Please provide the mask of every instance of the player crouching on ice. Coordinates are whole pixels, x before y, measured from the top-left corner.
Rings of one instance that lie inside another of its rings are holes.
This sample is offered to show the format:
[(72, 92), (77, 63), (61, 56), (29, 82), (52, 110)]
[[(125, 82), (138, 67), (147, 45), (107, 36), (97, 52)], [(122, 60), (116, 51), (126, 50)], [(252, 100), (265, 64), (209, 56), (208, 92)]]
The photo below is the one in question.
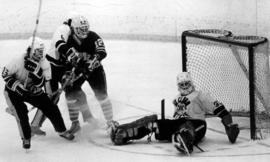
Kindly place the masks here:
[(177, 84), (179, 93), (173, 101), (173, 103), (175, 110), (173, 115), (173, 119), (158, 119), (157, 115), (153, 115), (147, 116), (130, 123), (119, 125), (116, 129), (111, 132), (111, 138), (112, 142), (116, 145), (120, 145), (127, 144), (128, 141), (136, 139), (140, 139), (147, 135), (154, 133), (156, 139), (161, 141), (166, 140), (172, 142), (179, 152), (185, 153), (189, 155), (193, 150), (193, 146), (197, 146), (197, 145), (205, 135), (207, 127), (206, 120), (205, 122), (206, 113), (211, 113), (221, 118), (221, 122), (222, 122), (225, 128), (226, 133), (230, 142), (235, 143), (239, 133), (238, 125), (233, 123), (230, 113), (226, 110), (224, 105), (211, 97), (208, 93), (196, 90), (191, 77), (190, 73), (186, 72), (181, 72), (177, 77)]
[[(28, 45), (26, 54), (23, 54), (23, 56), (11, 62), (4, 67), (2, 72), (2, 76), (5, 82), (5, 88), (4, 93), (8, 106), (8, 110), (15, 116), (19, 130), (23, 143), (23, 148), (28, 149), (30, 148), (31, 134), (31, 130), (29, 122), (27, 105), (23, 102), (26, 102), (36, 107), (44, 113), (50, 120), (58, 134), (62, 137), (68, 140), (73, 140), (74, 136), (67, 131), (62, 117), (57, 105), (54, 104), (42, 88), (45, 83), (45, 90), (49, 95), (51, 91), (48, 80), (52, 79), (51, 78), (51, 72), (50, 65), (44, 57), (43, 53), (44, 51), (44, 43), (40, 38), (36, 37), (33, 42), (32, 36), (28, 41)], [(33, 50), (31, 51), (32, 46)]]

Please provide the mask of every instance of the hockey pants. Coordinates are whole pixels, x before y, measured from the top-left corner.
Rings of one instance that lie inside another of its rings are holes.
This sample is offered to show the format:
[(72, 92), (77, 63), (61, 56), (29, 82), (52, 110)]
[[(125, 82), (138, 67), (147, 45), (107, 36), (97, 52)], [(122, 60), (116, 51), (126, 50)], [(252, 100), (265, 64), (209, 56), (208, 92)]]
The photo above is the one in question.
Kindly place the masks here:
[(12, 109), (14, 109), (15, 115), (16, 120), (19, 128), (20, 134), (22, 139), (30, 139), (31, 137), (31, 130), (29, 122), (28, 114), (28, 110), (26, 104), (23, 102), (26, 102), (36, 107), (42, 111), (49, 119), (57, 132), (64, 132), (66, 129), (63, 119), (57, 105), (53, 104), (49, 98), (45, 93), (40, 94), (42, 95), (34, 96), (20, 97), (17, 93), (10, 90), (6, 88), (4, 93), (5, 95), (8, 106)]

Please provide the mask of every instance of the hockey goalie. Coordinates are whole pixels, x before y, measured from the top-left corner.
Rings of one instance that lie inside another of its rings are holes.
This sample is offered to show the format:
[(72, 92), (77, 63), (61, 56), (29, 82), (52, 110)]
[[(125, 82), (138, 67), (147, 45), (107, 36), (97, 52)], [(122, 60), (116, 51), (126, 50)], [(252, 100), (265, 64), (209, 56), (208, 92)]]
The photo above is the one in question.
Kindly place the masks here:
[(238, 136), (239, 132), (238, 124), (233, 123), (232, 117), (230, 113), (226, 110), (225, 106), (220, 102), (211, 97), (209, 93), (206, 93), (200, 90), (196, 90), (190, 74), (189, 72), (183, 72), (177, 75), (177, 85), (179, 93), (173, 101), (174, 109), (173, 119), (158, 119), (158, 116), (156, 114), (144, 117), (133, 122), (120, 125), (114, 129), (111, 133), (111, 141), (116, 145), (121, 145), (128, 144), (130, 141), (140, 139), (148, 135), (150, 138), (153, 133), (155, 135), (155, 139), (161, 141), (167, 141), (172, 142), (173, 146), (179, 151), (186, 154), (189, 154), (193, 152), (193, 147), (198, 145), (198, 144), (206, 134), (207, 126), (205, 118), (206, 118), (206, 114), (210, 113), (220, 118), (223, 125), (224, 125), (226, 133), (230, 142), (235, 143)]

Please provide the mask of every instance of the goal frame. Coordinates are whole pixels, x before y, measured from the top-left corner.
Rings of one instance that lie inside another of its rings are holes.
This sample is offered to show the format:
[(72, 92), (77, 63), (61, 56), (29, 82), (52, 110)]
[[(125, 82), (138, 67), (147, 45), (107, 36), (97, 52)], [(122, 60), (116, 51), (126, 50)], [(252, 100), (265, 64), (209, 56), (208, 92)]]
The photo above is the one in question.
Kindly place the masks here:
[(255, 94), (255, 85), (254, 81), (255, 81), (254, 67), (255, 63), (254, 54), (254, 48), (259, 45), (268, 42), (267, 38), (261, 37), (263, 39), (259, 41), (254, 43), (243, 42), (232, 40), (234, 39), (229, 39), (231, 36), (231, 32), (227, 32), (230, 34), (228, 36), (218, 37), (214, 37), (206, 35), (202, 35), (198, 33), (194, 32), (191, 32), (194, 30), (188, 30), (183, 32), (182, 33), (181, 37), (182, 49), (182, 71), (186, 72), (188, 70), (187, 67), (187, 37), (191, 37), (199, 39), (207, 40), (216, 42), (225, 43), (230, 45), (234, 45), (247, 48), (248, 50), (248, 55), (249, 63), (248, 67), (249, 89), (249, 99), (250, 103), (249, 108), (250, 114), (249, 112), (250, 124), (250, 138), (254, 140), (257, 139), (256, 132), (256, 125), (255, 106), (256, 106), (255, 99), (256, 101)]

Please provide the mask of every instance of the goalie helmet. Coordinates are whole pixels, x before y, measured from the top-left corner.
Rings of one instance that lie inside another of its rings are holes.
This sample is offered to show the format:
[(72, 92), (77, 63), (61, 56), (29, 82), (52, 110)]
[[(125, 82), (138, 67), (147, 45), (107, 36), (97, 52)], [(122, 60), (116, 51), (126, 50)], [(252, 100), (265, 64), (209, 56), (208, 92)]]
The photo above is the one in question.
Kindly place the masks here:
[[(33, 41), (33, 37), (30, 37), (28, 40), (27, 44), (28, 48), (27, 46), (27, 51), (28, 57), (29, 57), (34, 60), (39, 62), (43, 57), (43, 55), (45, 47), (44, 43), (42, 39), (38, 37), (35, 37)], [(33, 49), (33, 50), (30, 49), (34, 48)]]
[(89, 31), (89, 23), (87, 19), (87, 18), (81, 15), (75, 15), (77, 16), (73, 16), (73, 18), (71, 20), (71, 28), (76, 36), (80, 39), (84, 39), (86, 38)]
[(177, 84), (178, 90), (181, 94), (181, 95), (185, 96), (193, 92), (195, 89), (191, 76), (189, 72), (182, 72), (178, 74), (177, 77)]

